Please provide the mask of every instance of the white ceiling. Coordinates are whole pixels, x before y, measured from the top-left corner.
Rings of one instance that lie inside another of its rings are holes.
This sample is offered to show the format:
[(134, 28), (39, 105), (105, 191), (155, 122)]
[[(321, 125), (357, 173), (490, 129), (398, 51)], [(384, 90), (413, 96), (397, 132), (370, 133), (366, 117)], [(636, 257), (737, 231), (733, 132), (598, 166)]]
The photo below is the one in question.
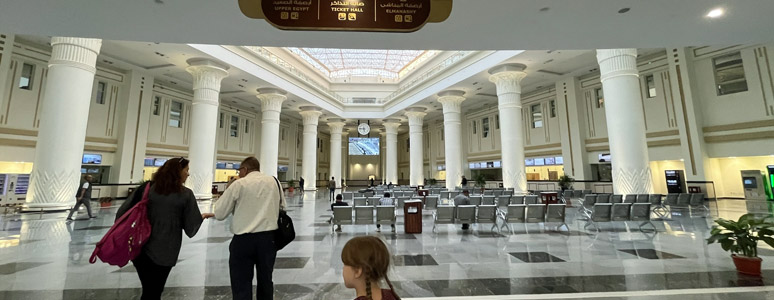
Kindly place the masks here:
[[(7, 33), (64, 36), (95, 37), (104, 39), (178, 43), (204, 43), (215, 44), (338, 48), (469, 50), (556, 49), (645, 48), (750, 43), (774, 40), (771, 30), (774, 26), (774, 0), (485, 0), (455, 0), (451, 15), (444, 23), (432, 23), (413, 33), (307, 32), (277, 30), (263, 20), (250, 19), (242, 15), (236, 1), (192, 0), (142, 0), (120, 1), (69, 0), (65, 1), (43, 0), (3, 0), (0, 4), (0, 28)], [(712, 20), (705, 17), (708, 11), (719, 6), (726, 8), (726, 16)], [(631, 8), (628, 13), (617, 13), (621, 8)]]

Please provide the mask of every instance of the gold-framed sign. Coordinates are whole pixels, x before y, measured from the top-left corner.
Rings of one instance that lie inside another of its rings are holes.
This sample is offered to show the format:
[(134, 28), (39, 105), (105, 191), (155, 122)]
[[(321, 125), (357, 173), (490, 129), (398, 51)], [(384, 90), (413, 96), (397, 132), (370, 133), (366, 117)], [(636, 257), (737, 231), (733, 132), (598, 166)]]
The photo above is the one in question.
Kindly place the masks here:
[(264, 19), (275, 27), (286, 30), (360, 31), (411, 32), (421, 29), (427, 22), (442, 22), (449, 17), (452, 7), (452, 0), (238, 0), (240, 9), (245, 16), (256, 19)]

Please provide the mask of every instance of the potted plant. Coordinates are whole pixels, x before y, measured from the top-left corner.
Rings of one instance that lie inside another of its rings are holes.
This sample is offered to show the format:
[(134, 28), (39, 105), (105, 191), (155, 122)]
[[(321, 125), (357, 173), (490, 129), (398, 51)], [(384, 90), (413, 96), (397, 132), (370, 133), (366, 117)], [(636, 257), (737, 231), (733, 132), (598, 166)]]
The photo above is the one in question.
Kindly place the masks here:
[(481, 192), (483, 195), (485, 189), (486, 181), (485, 176), (482, 174), (477, 174), (474, 179), (476, 188), (477, 187), (479, 187), (481, 188)]
[(760, 240), (773, 247), (774, 247), (774, 228), (774, 222), (769, 218), (757, 218), (750, 214), (745, 214), (736, 221), (721, 219), (715, 221), (717, 225), (713, 226), (710, 234), (712, 235), (707, 239), (708, 245), (718, 241), (724, 250), (732, 253), (732, 258), (739, 273), (756, 276), (760, 276), (762, 259), (758, 257), (757, 245)]
[(559, 185), (562, 191), (566, 190), (571, 188), (572, 184), (573, 181), (574, 183), (574, 179), (571, 177), (567, 175), (562, 175), (559, 179)]
[(437, 185), (437, 180), (435, 178), (432, 178), (428, 179), (428, 184), (431, 186), (433, 186)]
[(112, 197), (102, 197), (98, 199), (99, 203), (100, 203), (100, 207), (110, 207), (113, 199)]
[(288, 191), (291, 193), (295, 192), (294, 191), (295, 180), (292, 179), (287, 182), (288, 186)]

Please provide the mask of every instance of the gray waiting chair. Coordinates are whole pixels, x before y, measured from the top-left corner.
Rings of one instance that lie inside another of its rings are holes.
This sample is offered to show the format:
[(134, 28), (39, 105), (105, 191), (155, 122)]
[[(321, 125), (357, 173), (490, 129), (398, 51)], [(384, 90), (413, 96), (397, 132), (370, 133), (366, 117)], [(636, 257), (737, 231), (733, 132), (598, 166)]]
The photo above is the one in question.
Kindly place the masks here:
[(514, 195), (514, 191), (511, 189), (512, 190), (507, 190), (503, 191), (503, 195), (506, 196), (512, 196)]
[(397, 205), (398, 209), (403, 209), (405, 205), (405, 202), (410, 200), (410, 198), (406, 197), (400, 197), (399, 196)]
[(548, 204), (545, 219), (545, 223), (561, 223), (556, 229), (557, 230), (564, 226), (569, 232), (569, 228), (566, 222), (566, 204)]
[(354, 206), (366, 206), (368, 205), (367, 198), (363, 197), (355, 197), (354, 200)]
[(669, 211), (667, 209), (662, 201), (662, 195), (660, 194), (650, 194), (648, 198), (649, 198), (649, 203), (651, 206), (652, 211), (662, 218), (666, 216)]
[[(615, 194), (610, 197), (610, 202), (608, 203), (614, 203), (612, 204), (619, 203), (623, 203), (623, 195), (617, 194)], [(598, 203), (600, 203), (599, 200)]]
[(598, 194), (596, 199), (596, 203), (610, 203), (611, 201), (611, 194)]
[(678, 195), (680, 194), (667, 194), (664, 200), (663, 205), (670, 206), (670, 207), (675, 206), (677, 205)]
[(636, 197), (636, 202), (634, 203), (649, 203), (649, 195), (647, 194), (638, 194)]
[(546, 205), (542, 204), (527, 204), (526, 221), (528, 223), (536, 223), (545, 222), (545, 217)]
[(540, 203), (537, 195), (530, 195), (525, 197), (525, 202), (523, 202), (527, 205), (536, 204)]
[(599, 226), (595, 223), (600, 222), (610, 222), (611, 218), (612, 206), (615, 204), (607, 203), (594, 204), (591, 213), (591, 215), (584, 226), (584, 229), (589, 226), (593, 226), (599, 232)]
[(704, 201), (705, 195), (704, 193), (692, 193), (694, 194), (690, 194), (690, 198), (689, 202), (690, 204), (691, 212), (695, 209), (701, 209), (705, 211), (709, 211), (709, 208), (706, 206)]
[(454, 224), (455, 206), (447, 205), (438, 206), (433, 213), (433, 219), (434, 221), (433, 228), (434, 233), (438, 224)]
[(493, 196), (494, 194), (494, 190), (484, 190), (484, 194), (482, 195), (489, 195)]
[(690, 205), (691, 194), (683, 193), (682, 193), (678, 195), (677, 203), (676, 206), (682, 208), (689, 207)]
[(429, 195), (431, 196), (427, 196), (425, 202), (425, 208), (428, 209), (435, 209), (438, 205), (439, 200), (439, 196), (437, 195)]
[(389, 224), (394, 225), (396, 220), (396, 207), (389, 205), (383, 206), (376, 206), (376, 224)]
[(495, 197), (502, 196), (504, 192), (504, 190), (495, 190), (493, 194)]
[(510, 196), (505, 195), (501, 195), (496, 197), (496, 200), (498, 207), (505, 207), (510, 204)]
[(475, 223), (476, 219), (476, 205), (461, 205), (456, 207), (455, 214), (455, 223), (467, 224), (471, 224)]
[(509, 205), (515, 205), (513, 204), (521, 205), (525, 204), (525, 196), (512, 196), (509, 201)]
[(643, 227), (648, 224), (651, 225), (653, 231), (656, 231), (656, 227), (651, 221), (651, 203), (636, 203), (631, 206), (630, 221), (639, 221), (643, 222), (639, 224), (639, 229), (643, 232)]
[(443, 199), (450, 199), (450, 192), (446, 191), (441, 191), (440, 194), (440, 198)]
[(345, 192), (341, 194), (343, 195), (342, 196), (344, 201), (352, 202), (353, 198), (354, 198), (354, 194), (351, 192)]
[(496, 205), (479, 205), (476, 215), (476, 224), (492, 224), (491, 231), (494, 232), (496, 228), (499, 234), (499, 229), (497, 225), (498, 214)]
[(563, 198), (565, 202), (569, 203), (573, 197), (573, 191), (571, 190), (566, 190), (561, 193), (562, 197)]
[(623, 203), (626, 203), (631, 204), (636, 202), (637, 196), (638, 195), (632, 194), (626, 194), (624, 198)]
[(355, 209), (355, 224), (374, 224), (374, 206), (355, 206), (354, 211)]
[(578, 199), (582, 198), (583, 196), (583, 190), (573, 190), (573, 196), (571, 197)]
[(474, 205), (476, 206), (481, 205), (482, 201), (482, 196), (470, 196), (469, 199), (470, 205)]
[(629, 220), (630, 216), (630, 212), (632, 203), (617, 203), (612, 205), (611, 220), (614, 221), (624, 221)]
[(512, 223), (524, 223), (526, 220), (526, 205), (520, 204), (513, 204), (508, 206), (506, 212), (504, 216), (505, 221), (503, 226), (509, 226), (510, 233), (513, 233), (513, 228)]
[(582, 204), (579, 208), (579, 211), (587, 218), (591, 218), (595, 204), (596, 204), (597, 195), (596, 195), (588, 194), (590, 195), (585, 195), (583, 199)]
[(354, 223), (352, 219), (353, 215), (353, 208), (350, 206), (333, 206), (333, 218), (331, 219), (332, 231), (334, 225), (350, 225)]
[(481, 205), (495, 205), (495, 196), (483, 196), (482, 199)]

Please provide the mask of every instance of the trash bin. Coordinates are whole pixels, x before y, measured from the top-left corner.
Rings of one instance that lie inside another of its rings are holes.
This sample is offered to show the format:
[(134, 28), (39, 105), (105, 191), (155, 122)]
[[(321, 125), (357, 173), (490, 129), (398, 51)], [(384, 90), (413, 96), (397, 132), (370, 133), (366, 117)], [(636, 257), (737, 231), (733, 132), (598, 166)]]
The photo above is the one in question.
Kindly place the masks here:
[(408, 234), (415, 233), (422, 233), (422, 200), (411, 200), (404, 202), (404, 232)]

